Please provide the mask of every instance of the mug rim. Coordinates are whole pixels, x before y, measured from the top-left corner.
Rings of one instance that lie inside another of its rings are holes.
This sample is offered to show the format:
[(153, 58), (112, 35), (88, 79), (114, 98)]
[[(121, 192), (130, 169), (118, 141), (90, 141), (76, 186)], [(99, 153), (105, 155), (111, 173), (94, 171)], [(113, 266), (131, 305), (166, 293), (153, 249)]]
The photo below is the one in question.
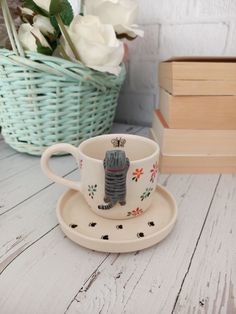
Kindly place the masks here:
[(119, 133), (115, 133), (113, 134), (106, 134), (93, 137), (90, 138), (84, 141), (80, 144), (78, 148), (81, 155), (86, 158), (92, 161), (96, 162), (103, 163), (103, 160), (101, 159), (94, 158), (90, 156), (89, 156), (83, 152), (83, 148), (88, 144), (95, 141), (99, 138), (107, 138), (116, 136), (117, 137), (126, 137), (140, 139), (144, 140), (149, 143), (156, 147), (153, 153), (148, 156), (141, 159), (131, 160), (130, 163), (135, 164), (133, 163), (143, 162), (153, 158), (155, 155), (159, 155), (160, 153), (160, 147), (158, 143), (148, 138), (134, 134)]

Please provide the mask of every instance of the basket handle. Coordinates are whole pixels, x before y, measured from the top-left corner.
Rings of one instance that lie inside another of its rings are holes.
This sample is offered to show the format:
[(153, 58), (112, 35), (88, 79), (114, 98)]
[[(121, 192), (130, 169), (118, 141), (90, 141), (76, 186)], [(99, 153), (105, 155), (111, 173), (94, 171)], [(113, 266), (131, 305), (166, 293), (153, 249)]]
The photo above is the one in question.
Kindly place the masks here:
[(0, 4), (2, 8), (3, 16), (7, 31), (10, 42), (13, 50), (16, 54), (24, 57), (25, 56), (24, 51), (18, 38), (16, 29), (7, 3), (7, 0), (1, 0), (0, 3)]

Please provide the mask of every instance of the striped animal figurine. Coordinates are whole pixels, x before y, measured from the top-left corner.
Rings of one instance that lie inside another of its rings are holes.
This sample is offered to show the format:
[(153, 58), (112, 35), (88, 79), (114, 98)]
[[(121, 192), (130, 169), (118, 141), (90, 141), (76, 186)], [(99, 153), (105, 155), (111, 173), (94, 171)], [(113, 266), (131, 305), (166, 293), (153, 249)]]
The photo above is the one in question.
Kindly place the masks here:
[(118, 201), (122, 205), (126, 205), (126, 178), (130, 163), (128, 158), (126, 156), (124, 151), (120, 150), (112, 150), (107, 152), (103, 163), (105, 172), (105, 193), (104, 202), (108, 204), (98, 206), (99, 209), (106, 210), (110, 209), (115, 206)]

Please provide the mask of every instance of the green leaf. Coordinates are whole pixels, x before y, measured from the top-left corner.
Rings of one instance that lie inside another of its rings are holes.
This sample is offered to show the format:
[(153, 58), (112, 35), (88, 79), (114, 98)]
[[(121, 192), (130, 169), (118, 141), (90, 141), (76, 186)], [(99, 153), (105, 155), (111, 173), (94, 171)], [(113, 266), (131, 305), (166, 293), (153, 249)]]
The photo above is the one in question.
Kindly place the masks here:
[(51, 0), (50, 9), (50, 15), (53, 16), (57, 15), (59, 14), (65, 26), (66, 25), (70, 25), (71, 21), (72, 21), (74, 16), (72, 7), (68, 0)]
[(58, 44), (56, 40), (48, 42), (50, 43), (50, 47), (52, 48), (52, 52), (53, 51), (57, 48)]
[(54, 16), (50, 16), (50, 21), (56, 32), (57, 37), (60, 33), (60, 29), (57, 22), (56, 18)]
[(63, 10), (64, 9), (63, 0), (51, 0), (50, 7), (49, 9), (50, 15), (54, 16), (55, 15), (60, 14)]
[(53, 51), (50, 47), (46, 47), (42, 45), (39, 39), (36, 35), (31, 32), (31, 33), (35, 38), (36, 39), (37, 51), (38, 52), (45, 55), (52, 55)]
[(41, 45), (39, 47), (37, 44), (37, 52), (42, 54), (51, 56), (53, 51), (48, 47), (45, 47)]
[[(60, 2), (63, 2), (63, 9), (60, 14), (60, 16), (62, 20), (64, 25), (70, 25), (71, 21), (72, 21), (74, 16), (72, 7), (71, 7), (70, 3), (66, 0), (60, 0)], [(50, 16), (50, 20), (52, 25), (55, 29), (58, 36), (60, 33), (60, 29), (59, 27), (56, 19), (55, 16)], [(51, 4), (52, 6), (52, 1)], [(51, 5), (50, 8), (51, 10)], [(54, 3), (53, 4), (54, 6)]]
[(23, 7), (29, 8), (30, 9), (35, 12), (35, 13), (40, 14), (44, 16), (49, 16), (48, 12), (41, 8), (32, 0), (23, 0)]

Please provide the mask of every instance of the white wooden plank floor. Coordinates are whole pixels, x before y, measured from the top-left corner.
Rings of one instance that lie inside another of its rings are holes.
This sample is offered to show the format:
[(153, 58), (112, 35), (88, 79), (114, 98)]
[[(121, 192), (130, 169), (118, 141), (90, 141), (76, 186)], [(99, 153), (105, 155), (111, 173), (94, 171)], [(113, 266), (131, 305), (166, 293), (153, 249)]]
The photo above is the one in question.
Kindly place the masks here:
[[(53, 183), (42, 174), (39, 164), (39, 158), (17, 153), (13, 150), (0, 137), (0, 314), (93, 314), (104, 313), (119, 314), (123, 313), (130, 314), (209, 313), (236, 314), (236, 175), (159, 175), (159, 182), (172, 192), (177, 201), (179, 212), (177, 224), (171, 234), (159, 244), (143, 251), (127, 254), (108, 254), (94, 252), (78, 246), (65, 237), (58, 225), (55, 213), (56, 202), (66, 188)], [(54, 158), (53, 164), (56, 171), (62, 175), (74, 179), (79, 178), (75, 163), (70, 156)], [(148, 136), (148, 128), (115, 124), (113, 128), (114, 133), (123, 132)]]

